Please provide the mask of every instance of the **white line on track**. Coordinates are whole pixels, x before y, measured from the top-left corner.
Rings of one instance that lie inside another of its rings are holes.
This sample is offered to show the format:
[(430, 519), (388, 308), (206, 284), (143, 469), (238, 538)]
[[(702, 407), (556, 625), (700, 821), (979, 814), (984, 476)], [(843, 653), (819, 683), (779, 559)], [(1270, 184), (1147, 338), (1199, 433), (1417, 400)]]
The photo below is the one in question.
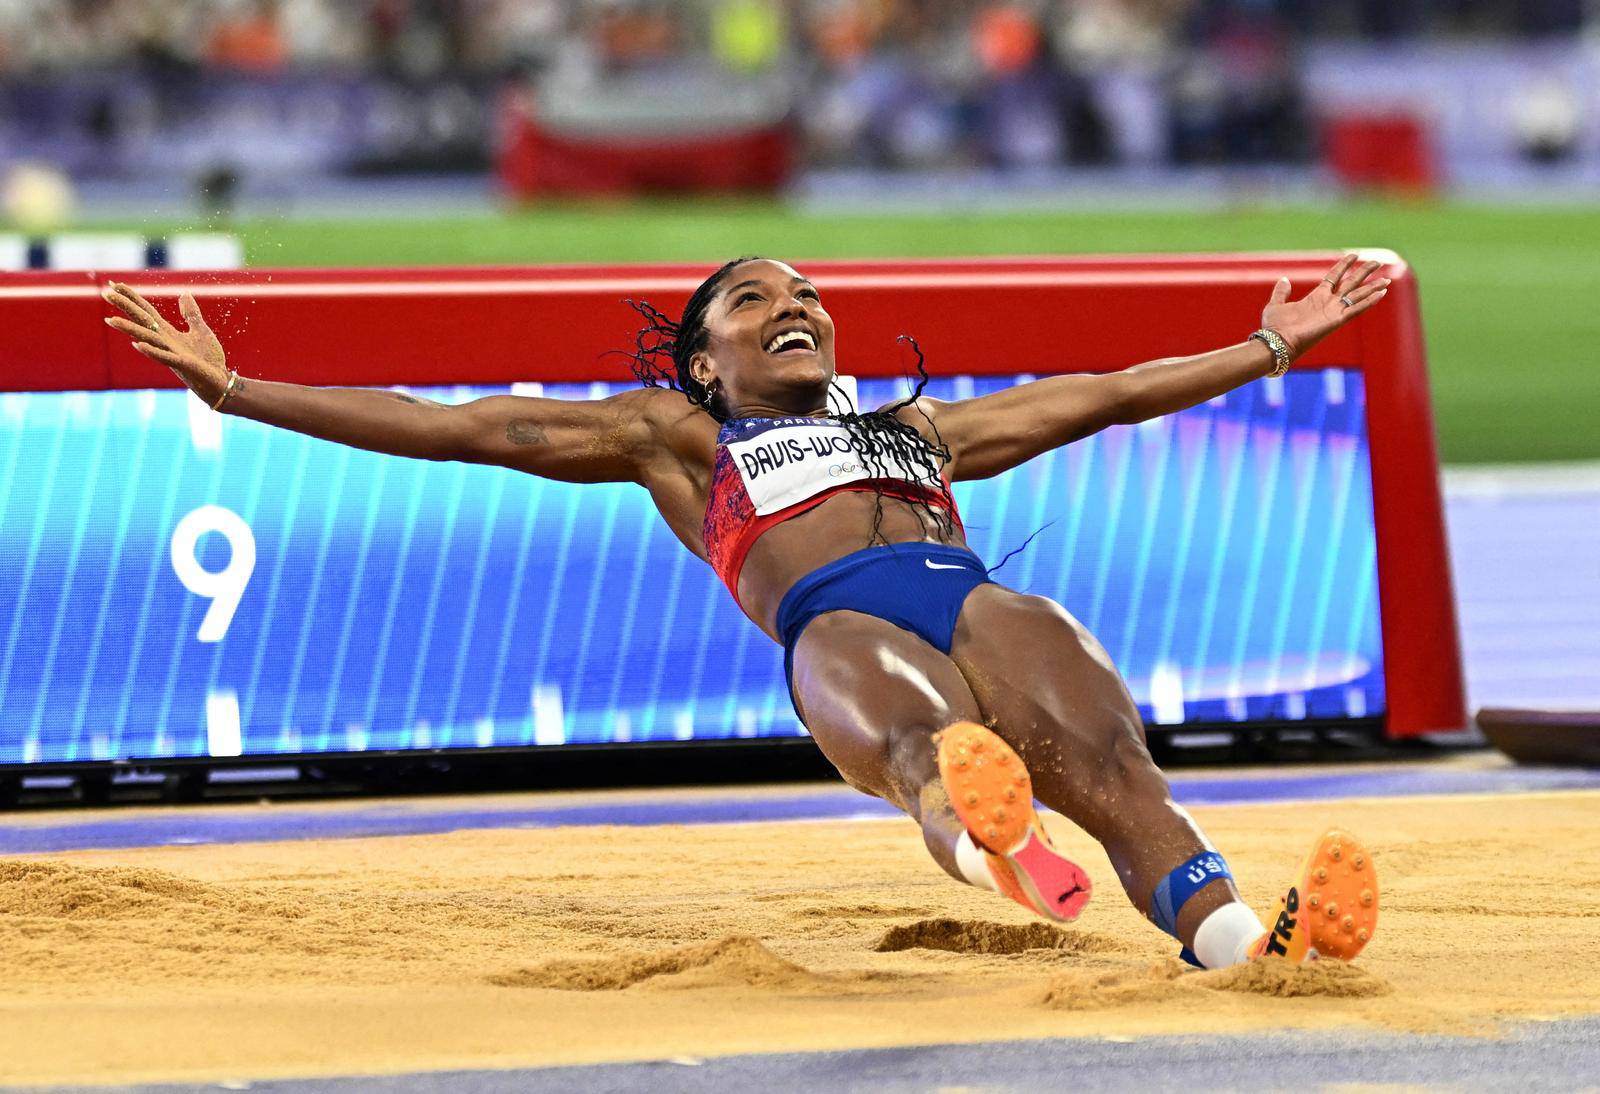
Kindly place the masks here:
[(1444, 468), (1443, 480), (1446, 493), (1452, 497), (1496, 497), (1506, 495), (1532, 495), (1562, 493), (1593, 493), (1600, 496), (1600, 461), (1574, 461), (1513, 464), (1455, 466)]

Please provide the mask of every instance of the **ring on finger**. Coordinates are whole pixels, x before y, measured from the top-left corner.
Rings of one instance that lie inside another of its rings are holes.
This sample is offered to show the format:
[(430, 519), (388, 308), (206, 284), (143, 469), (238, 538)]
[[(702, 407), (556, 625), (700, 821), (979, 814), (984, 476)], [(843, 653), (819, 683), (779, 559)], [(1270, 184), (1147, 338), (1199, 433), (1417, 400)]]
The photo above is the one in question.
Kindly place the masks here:
[(1353, 302), (1348, 295), (1341, 295), (1339, 298), (1342, 304), (1346, 308), (1353, 307)]

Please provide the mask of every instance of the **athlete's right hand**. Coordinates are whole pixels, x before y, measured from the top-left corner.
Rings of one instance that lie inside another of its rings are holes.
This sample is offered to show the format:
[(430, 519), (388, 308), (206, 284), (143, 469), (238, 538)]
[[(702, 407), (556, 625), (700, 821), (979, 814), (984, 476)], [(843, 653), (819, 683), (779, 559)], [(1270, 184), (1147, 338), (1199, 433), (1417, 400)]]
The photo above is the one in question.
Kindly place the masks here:
[(222, 345), (205, 321), (193, 296), (187, 292), (180, 295), (180, 308), (188, 329), (180, 330), (164, 319), (153, 306), (128, 285), (112, 282), (105, 289), (104, 298), (127, 317), (109, 317), (104, 322), (134, 339), (134, 350), (169, 367), (186, 386), (209, 405), (221, 398), (228, 382), (228, 370)]

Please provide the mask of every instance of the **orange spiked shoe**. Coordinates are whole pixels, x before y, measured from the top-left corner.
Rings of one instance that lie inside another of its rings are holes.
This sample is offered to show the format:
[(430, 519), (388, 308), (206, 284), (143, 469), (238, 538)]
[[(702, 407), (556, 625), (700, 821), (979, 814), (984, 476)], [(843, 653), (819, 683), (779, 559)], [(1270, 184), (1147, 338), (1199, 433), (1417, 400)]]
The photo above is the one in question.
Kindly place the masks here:
[(1023, 761), (996, 733), (977, 723), (959, 722), (947, 727), (937, 739), (939, 772), (954, 811), (976, 845), (985, 851), (985, 859), (1000, 891), (1036, 913), (1059, 922), (1076, 919), (1090, 899), (1093, 886), (1086, 872), (1055, 850), (1034, 810), (1030, 776)]

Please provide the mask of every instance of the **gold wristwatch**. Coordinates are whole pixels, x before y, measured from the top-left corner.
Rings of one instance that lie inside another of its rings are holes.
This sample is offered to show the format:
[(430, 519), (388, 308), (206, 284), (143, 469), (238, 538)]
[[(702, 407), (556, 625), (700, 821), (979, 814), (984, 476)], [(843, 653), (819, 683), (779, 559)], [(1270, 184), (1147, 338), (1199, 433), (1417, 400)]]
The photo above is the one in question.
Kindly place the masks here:
[(1288, 371), (1291, 360), (1291, 352), (1285, 339), (1277, 332), (1269, 328), (1262, 328), (1249, 335), (1249, 340), (1261, 341), (1270, 350), (1274, 363), (1273, 368), (1267, 375), (1271, 377), (1281, 377)]

